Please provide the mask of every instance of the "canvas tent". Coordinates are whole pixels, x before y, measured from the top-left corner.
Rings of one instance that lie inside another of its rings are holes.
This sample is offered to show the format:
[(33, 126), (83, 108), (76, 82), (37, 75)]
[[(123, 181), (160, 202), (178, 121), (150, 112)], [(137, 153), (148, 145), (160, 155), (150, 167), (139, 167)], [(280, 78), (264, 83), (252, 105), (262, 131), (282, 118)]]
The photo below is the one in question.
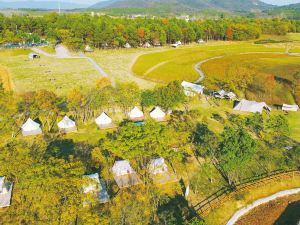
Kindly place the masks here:
[(191, 96), (191, 97), (196, 95), (197, 94), (203, 94), (204, 88), (204, 86), (184, 81), (181, 84), (184, 89), (184, 92), (186, 96)]
[(147, 42), (142, 46), (145, 48), (150, 48), (151, 46), (152, 45), (148, 42)]
[(127, 49), (131, 48), (131, 45), (128, 43), (127, 42), (124, 46), (124, 48), (128, 48)]
[(134, 107), (128, 114), (129, 118), (133, 120), (142, 120), (144, 118), (144, 114), (138, 107)]
[(2, 208), (9, 207), (11, 203), (11, 199), (12, 193), (13, 184), (10, 182), (6, 182), (5, 177), (0, 177), (0, 208)]
[(158, 106), (154, 108), (150, 113), (150, 117), (156, 120), (164, 120), (166, 115), (165, 112), (162, 111), (160, 107), (158, 107)]
[(181, 41), (178, 41), (174, 44), (181, 45), (182, 45)]
[(99, 179), (99, 174), (97, 173), (93, 174), (92, 174), (84, 176), (85, 178), (89, 178), (91, 181), (91, 183), (87, 186), (83, 187), (84, 189), (84, 193), (95, 193), (100, 202), (101, 203), (105, 203), (109, 201), (109, 196), (107, 192), (106, 186), (104, 182), (104, 181)]
[(97, 125), (101, 128), (107, 128), (112, 126), (112, 120), (105, 112), (101, 112), (103, 113), (98, 117), (96, 119), (96, 121), (95, 119)]
[(21, 128), (22, 130), (22, 135), (25, 136), (37, 135), (42, 134), (42, 131), (40, 127), (40, 124), (37, 123), (30, 118), (28, 118), (28, 120), (23, 124)]
[(151, 160), (149, 164), (149, 172), (154, 175), (159, 174), (165, 173), (168, 172), (168, 168), (166, 164), (165, 163), (164, 158), (158, 158)]
[(177, 44), (171, 44), (171, 47), (176, 48), (180, 45)]
[(65, 116), (58, 124), (58, 125), (60, 132), (67, 133), (75, 131), (77, 131), (76, 123), (67, 116)]
[(297, 105), (293, 105), (283, 104), (282, 106), (282, 110), (285, 111), (294, 111), (295, 112), (299, 110), (299, 106)]
[(203, 39), (199, 39), (198, 42), (200, 44), (201, 44), (205, 43)]
[(234, 110), (246, 112), (250, 112), (257, 113), (255, 112), (263, 113), (261, 112), (265, 109), (271, 111), (271, 108), (264, 102), (249, 101), (244, 99), (239, 102), (238, 102), (234, 108)]
[(123, 160), (119, 161), (116, 161), (113, 166), (112, 168), (112, 172), (114, 176), (114, 178), (119, 188), (122, 188), (131, 186), (139, 184), (141, 182), (135, 171), (133, 169), (130, 164), (127, 160)]

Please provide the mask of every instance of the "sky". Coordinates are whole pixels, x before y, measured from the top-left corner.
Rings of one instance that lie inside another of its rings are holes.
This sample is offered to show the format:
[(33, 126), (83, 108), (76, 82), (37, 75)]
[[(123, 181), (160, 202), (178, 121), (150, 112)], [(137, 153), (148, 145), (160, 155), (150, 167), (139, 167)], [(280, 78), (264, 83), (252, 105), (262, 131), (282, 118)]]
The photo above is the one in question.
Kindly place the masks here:
[[(300, 0), (260, 0), (262, 1), (270, 4), (277, 5), (284, 5), (296, 3), (300, 3)], [(103, 0), (60, 0), (63, 1), (76, 3), (87, 4), (92, 4), (96, 3), (100, 1), (105, 1)], [(3, 0), (8, 2), (13, 1), (17, 1), (15, 0)], [(37, 1), (50, 1), (48, 0), (34, 0)], [(22, 0), (18, 0), (20, 1)]]

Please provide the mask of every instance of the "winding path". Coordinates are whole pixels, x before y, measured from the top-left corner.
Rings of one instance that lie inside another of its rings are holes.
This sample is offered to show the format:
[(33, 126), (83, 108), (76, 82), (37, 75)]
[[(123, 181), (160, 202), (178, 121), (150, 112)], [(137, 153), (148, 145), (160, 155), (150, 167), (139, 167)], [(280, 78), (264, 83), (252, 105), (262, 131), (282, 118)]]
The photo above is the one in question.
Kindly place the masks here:
[(256, 207), (263, 204), (267, 203), (280, 197), (282, 197), (294, 194), (300, 193), (300, 188), (294, 188), (296, 189), (292, 189), (278, 192), (278, 193), (272, 195), (265, 198), (260, 199), (245, 207), (244, 207), (235, 213), (231, 219), (225, 224), (227, 225), (233, 225), (243, 216), (249, 212)]

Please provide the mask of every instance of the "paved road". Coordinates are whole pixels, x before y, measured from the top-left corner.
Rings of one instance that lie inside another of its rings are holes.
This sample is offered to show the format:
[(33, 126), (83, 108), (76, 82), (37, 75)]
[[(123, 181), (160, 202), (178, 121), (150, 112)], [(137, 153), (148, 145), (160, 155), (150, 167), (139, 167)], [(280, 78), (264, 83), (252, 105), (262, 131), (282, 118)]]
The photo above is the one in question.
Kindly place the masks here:
[(228, 225), (234, 225), (241, 217), (249, 212), (253, 209), (258, 206), (266, 203), (276, 199), (277, 198), (286, 196), (298, 193), (300, 192), (300, 188), (296, 188), (294, 189), (293, 189), (282, 191), (268, 197), (260, 199), (245, 207), (244, 207), (235, 213), (231, 219), (225, 224)]

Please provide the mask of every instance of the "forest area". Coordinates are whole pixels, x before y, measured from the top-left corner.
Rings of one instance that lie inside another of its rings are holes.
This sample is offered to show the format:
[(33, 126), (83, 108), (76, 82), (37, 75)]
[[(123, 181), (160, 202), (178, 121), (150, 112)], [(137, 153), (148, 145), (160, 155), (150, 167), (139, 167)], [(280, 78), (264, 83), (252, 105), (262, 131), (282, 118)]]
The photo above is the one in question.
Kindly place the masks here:
[(55, 13), (50, 13), (40, 17), (22, 16), (14, 15), (10, 18), (0, 14), (0, 39), (2, 44), (9, 43), (15, 44), (20, 43), (33, 42), (38, 43), (42, 38), (54, 43), (58, 43), (62, 42), (72, 49), (76, 50), (83, 49), (87, 45), (96, 48), (116, 48), (123, 47), (127, 42), (133, 47), (141, 46), (147, 42), (154, 46), (161, 46), (174, 43), (180, 41), (185, 44), (196, 42), (201, 39), (206, 41), (213, 40), (217, 40), (240, 41), (258, 39), (262, 34), (279, 35), (284, 35), (289, 32), (300, 33), (300, 22), (295, 20), (281, 19), (259, 19), (237, 18), (212, 20), (214, 19), (189, 21), (173, 18), (139, 18), (133, 19), (104, 16), (95, 16), (93, 17), (88, 14), (69, 14), (59, 15)]
[[(149, 90), (140, 90), (135, 83), (119, 83), (114, 89), (107, 80), (102, 80), (88, 92), (83, 92), (79, 89), (75, 89), (66, 96), (57, 96), (52, 92), (44, 90), (25, 93), (19, 96), (15, 96), (1, 88), (0, 109), (1, 118), (0, 122), (1, 134), (0, 157), (1, 162), (0, 173), (14, 183), (13, 205), (8, 208), (0, 211), (1, 221), (5, 224), (14, 224), (18, 223), (33, 224), (49, 223), (54, 224), (183, 224), (195, 225), (206, 224), (200, 219), (186, 220), (193, 217), (195, 213), (184, 197), (181, 185), (174, 183), (158, 186), (154, 184), (147, 171), (147, 165), (154, 157), (164, 157), (171, 171), (183, 179), (188, 179), (192, 190), (196, 195), (206, 196), (225, 185), (234, 187), (235, 183), (253, 175), (277, 169), (293, 169), (299, 167), (299, 146), (287, 151), (283, 148), (288, 145), (295, 145), (296, 141), (290, 138), (291, 125), (284, 114), (270, 114), (236, 115), (227, 111), (222, 115), (219, 108), (207, 118), (197, 109), (192, 109), (193, 103), (198, 97), (186, 97), (178, 81)], [(148, 119), (145, 124), (138, 126), (126, 120), (120, 122), (118, 128), (106, 132), (96, 140), (95, 144), (70, 138), (70, 136), (59, 134), (55, 125), (60, 116), (67, 114), (82, 126), (92, 123), (93, 119), (102, 111), (119, 112), (124, 115), (135, 105), (140, 105), (145, 111), (156, 105), (160, 105), (164, 110), (173, 109), (172, 117), (163, 124)], [(93, 198), (88, 206), (83, 204), (85, 197), (82, 188), (86, 181), (81, 177), (97, 171), (106, 182), (111, 199), (109, 203), (101, 204)], [(138, 186), (120, 190), (116, 185), (111, 174), (113, 162), (120, 159), (128, 159), (143, 182)], [(20, 138), (20, 125), (29, 117), (41, 123), (44, 135), (31, 138)], [(222, 125), (223, 129), (215, 131), (216, 124)], [(210, 126), (213, 119), (214, 127)], [(215, 166), (223, 173), (219, 173)]]

